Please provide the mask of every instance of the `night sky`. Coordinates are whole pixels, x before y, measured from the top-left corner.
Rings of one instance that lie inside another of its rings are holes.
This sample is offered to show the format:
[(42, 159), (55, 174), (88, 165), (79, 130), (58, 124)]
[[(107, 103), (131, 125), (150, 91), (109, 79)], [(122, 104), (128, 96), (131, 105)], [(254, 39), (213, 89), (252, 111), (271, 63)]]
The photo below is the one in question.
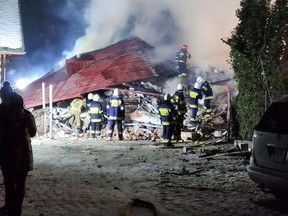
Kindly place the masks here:
[(13, 57), (7, 68), (7, 79), (12, 81), (21, 78), (29, 78), (32, 73), (36, 78), (53, 69), (55, 63), (63, 59), (63, 51), (68, 50), (73, 48), (76, 39), (83, 35), (86, 27), (83, 16), (83, 11), (88, 1), (86, 0), (76, 0), (78, 1), (64, 0), (59, 1), (51, 0), (20, 0), (20, 9), (22, 17), (23, 32), (26, 55), (23, 57)]

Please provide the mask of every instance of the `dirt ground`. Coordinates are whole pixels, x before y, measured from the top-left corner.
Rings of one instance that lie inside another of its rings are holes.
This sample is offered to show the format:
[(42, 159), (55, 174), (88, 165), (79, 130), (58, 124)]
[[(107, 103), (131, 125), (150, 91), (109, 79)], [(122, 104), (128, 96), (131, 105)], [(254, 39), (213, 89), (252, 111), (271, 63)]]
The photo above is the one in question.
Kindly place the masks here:
[[(147, 206), (132, 208), (130, 214), (125, 214), (125, 207), (135, 197), (154, 205), (161, 216), (227, 215), (288, 215), (286, 204), (274, 199), (274, 197), (259, 190), (253, 182), (248, 178), (246, 170), (248, 160), (242, 156), (228, 156), (216, 157), (210, 160), (200, 158), (194, 153), (183, 154), (183, 148), (166, 148), (152, 147), (150, 142), (142, 141), (103, 141), (87, 139), (68, 139), (64, 140), (48, 139), (33, 139), (34, 163), (34, 170), (28, 175), (26, 196), (23, 206), (23, 216), (89, 216), (152, 215)], [(3, 205), (4, 187), (1, 183), (0, 201)]]

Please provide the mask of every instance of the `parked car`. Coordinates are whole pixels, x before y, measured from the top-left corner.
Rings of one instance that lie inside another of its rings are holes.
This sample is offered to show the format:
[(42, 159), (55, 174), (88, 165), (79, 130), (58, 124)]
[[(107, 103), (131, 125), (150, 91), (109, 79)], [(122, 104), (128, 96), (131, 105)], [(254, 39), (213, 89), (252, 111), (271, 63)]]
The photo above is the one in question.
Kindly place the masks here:
[(252, 143), (253, 143), (252, 152), (250, 160), (250, 164), (247, 169), (249, 177), (263, 189), (273, 194), (280, 199), (287, 198), (288, 186), (288, 96), (286, 96), (272, 103), (264, 113), (254, 131)]

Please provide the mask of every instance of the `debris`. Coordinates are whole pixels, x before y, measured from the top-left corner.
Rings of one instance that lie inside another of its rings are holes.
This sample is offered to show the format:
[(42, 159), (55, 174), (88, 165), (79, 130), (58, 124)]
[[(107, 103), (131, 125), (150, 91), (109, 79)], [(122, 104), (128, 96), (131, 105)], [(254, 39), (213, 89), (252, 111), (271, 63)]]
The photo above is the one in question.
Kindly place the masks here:
[(251, 141), (243, 140), (234, 140), (234, 146), (235, 146), (241, 151), (251, 151), (252, 143)]
[[(152, 142), (161, 142), (162, 127), (158, 112), (158, 103), (161, 96), (161, 88), (148, 82), (141, 81), (141, 82), (126, 83), (122, 85), (130, 89), (121, 89), (125, 103), (125, 111), (126, 111), (123, 134), (124, 140), (148, 140)], [(200, 146), (213, 145), (227, 141), (229, 137), (229, 126), (228, 105), (222, 102), (218, 104), (214, 102), (213, 106), (214, 108), (211, 116), (209, 119), (202, 117), (200, 108), (198, 114), (198, 123), (195, 128), (189, 128), (189, 124), (190, 112), (189, 107), (185, 116), (184, 127), (181, 132), (182, 142), (192, 142), (192, 146)], [(73, 126), (74, 117), (69, 114), (69, 107), (55, 107), (53, 110), (53, 129), (54, 137), (59, 137), (63, 138), (72, 137), (81, 138), (79, 133)], [(81, 129), (85, 132), (81, 135), (82, 138), (89, 138), (89, 116), (86, 111), (80, 115), (83, 122), (83, 128)], [(102, 138), (106, 136), (107, 132), (107, 118), (105, 118), (103, 124), (101, 135)], [(106, 98), (111, 93), (111, 89), (106, 89), (101, 93), (104, 104)], [(39, 116), (39, 121), (43, 121), (43, 116)], [(117, 129), (113, 135), (113, 137), (117, 135)], [(147, 92), (143, 91), (145, 88)]]
[(233, 152), (218, 154), (213, 155), (204, 157), (199, 156), (203, 159), (210, 159), (215, 157), (228, 156), (243, 156), (250, 157), (251, 153), (251, 152), (248, 151), (244, 152), (245, 151), (239, 152), (239, 151), (237, 152)]
[(205, 171), (205, 169), (198, 169), (194, 171), (192, 171), (186, 170), (185, 168), (183, 169), (179, 172), (165, 172), (162, 174), (176, 175), (180, 176), (187, 175), (193, 175), (203, 171)]
[(158, 114), (152, 113), (146, 112), (148, 111), (140, 110), (138, 109), (131, 113), (129, 116), (131, 120), (131, 121), (136, 122), (141, 122), (141, 124), (145, 124), (147, 126), (152, 126), (160, 128), (162, 128), (160, 119)]
[(183, 154), (196, 154), (196, 152), (192, 149), (194, 148), (188, 147), (183, 147), (182, 155)]

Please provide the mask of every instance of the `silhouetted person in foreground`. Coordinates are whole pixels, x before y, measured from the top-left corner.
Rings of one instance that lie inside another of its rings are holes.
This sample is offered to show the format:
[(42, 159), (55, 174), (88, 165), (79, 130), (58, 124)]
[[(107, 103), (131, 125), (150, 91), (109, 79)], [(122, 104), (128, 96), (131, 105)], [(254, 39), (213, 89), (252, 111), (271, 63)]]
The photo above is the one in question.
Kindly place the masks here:
[[(0, 93), (2, 102), (0, 105), (0, 165), (4, 179), (5, 191), (5, 205), (1, 209), (3, 210), (8, 209), (8, 216), (20, 216), (22, 212), (22, 204), (24, 199), (27, 174), (33, 169), (33, 156), (30, 136), (33, 137), (36, 135), (36, 126), (34, 116), (29, 111), (24, 108), (23, 98), (18, 94), (14, 92), (6, 93), (3, 85)], [(3, 96), (3, 91), (5, 92)]]
[(8, 98), (13, 91), (13, 90), (9, 82), (7, 81), (6, 80), (3, 84), (3, 86), (0, 91), (1, 100), (2, 102), (6, 100), (7, 98), (8, 100)]

